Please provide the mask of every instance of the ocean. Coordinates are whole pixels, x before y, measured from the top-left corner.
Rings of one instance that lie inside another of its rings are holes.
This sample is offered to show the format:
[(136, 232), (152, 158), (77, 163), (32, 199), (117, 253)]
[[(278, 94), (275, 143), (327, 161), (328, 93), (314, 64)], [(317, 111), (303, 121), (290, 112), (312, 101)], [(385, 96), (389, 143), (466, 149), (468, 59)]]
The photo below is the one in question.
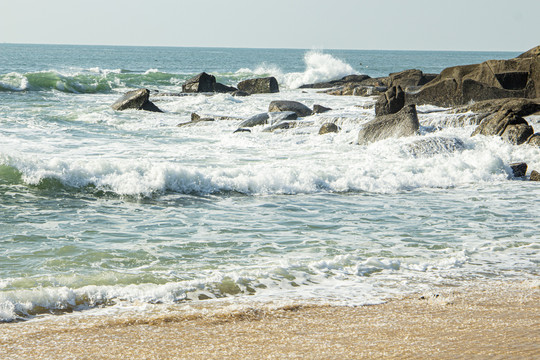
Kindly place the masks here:
[[(393, 297), (484, 280), (537, 280), (539, 274), (540, 224), (538, 220), (540, 184), (514, 177), (508, 164), (522, 161), (540, 172), (540, 148), (510, 145), (495, 137), (471, 136), (474, 127), (442, 107), (418, 106), (421, 132), (413, 137), (383, 140), (363, 147), (355, 143), (360, 127), (374, 117), (374, 98), (328, 95), (299, 85), (335, 79), (354, 73), (375, 77), (412, 68), (436, 74), (446, 67), (514, 57), (519, 53), (199, 48), (32, 45), (0, 44), (0, 321), (26, 320), (85, 311), (115, 311), (158, 305), (228, 302), (242, 304), (260, 302), (324, 303), (353, 306), (379, 303)], [(266, 111), (271, 100), (296, 100), (310, 107), (317, 103), (333, 109), (329, 112), (303, 118), (300, 127), (268, 133), (260, 125), (248, 132), (234, 133), (242, 119)], [(179, 92), (184, 81), (203, 71), (215, 75), (218, 82), (233, 86), (243, 79), (274, 75), (280, 84), (280, 93), (235, 97), (228, 94), (184, 96), (159, 96)], [(126, 91), (143, 87), (154, 91), (151, 99), (164, 113), (134, 111), (115, 112), (110, 106)], [(180, 127), (176, 126), (189, 121), (192, 112), (221, 120)], [(338, 133), (318, 135), (321, 124), (333, 120), (342, 128)], [(526, 118), (539, 132), (540, 116)]]

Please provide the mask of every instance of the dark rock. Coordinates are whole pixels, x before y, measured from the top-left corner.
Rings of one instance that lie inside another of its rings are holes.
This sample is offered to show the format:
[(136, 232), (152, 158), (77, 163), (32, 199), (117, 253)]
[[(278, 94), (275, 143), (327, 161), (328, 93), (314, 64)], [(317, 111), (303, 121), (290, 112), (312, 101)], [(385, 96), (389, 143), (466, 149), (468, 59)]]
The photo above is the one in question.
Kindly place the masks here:
[(319, 135), (321, 135), (329, 133), (337, 133), (339, 130), (338, 126), (336, 124), (332, 123), (326, 123), (322, 125), (319, 131)]
[(119, 111), (129, 109), (144, 110), (158, 112), (163, 112), (149, 100), (150, 91), (147, 89), (139, 89), (137, 90), (133, 90), (126, 93), (121, 98), (111, 105), (112, 109)]
[(186, 93), (214, 92), (214, 85), (216, 82), (216, 77), (203, 72), (186, 81), (182, 86), (182, 91)]
[(530, 175), (530, 180), (533, 181), (540, 181), (540, 173), (535, 170), (533, 170)]
[(329, 108), (328, 108), (318, 104), (314, 104), (316, 105), (313, 105), (313, 109), (312, 114), (319, 114), (327, 112), (333, 109)]
[(364, 125), (364, 126), (360, 131), (358, 137), (358, 144), (362, 145), (381, 140), (392, 137), (402, 137), (415, 135), (420, 127), (415, 105), (407, 105), (397, 113), (378, 117)]
[(232, 133), (247, 132), (252, 132), (250, 131), (252, 130), (243, 128), (239, 128), (237, 129)]
[(270, 119), (269, 123), (274, 124), (282, 121), (291, 120), (295, 120), (299, 117), (298, 116), (294, 111), (281, 111), (277, 112), (270, 112), (269, 115)]
[(278, 83), (275, 77), (268, 77), (264, 78), (250, 79), (239, 82), (237, 86), (239, 90), (252, 94), (269, 93), (275, 93), (279, 92), (279, 88)]
[(232, 93), (239, 90), (234, 87), (223, 85), (225, 84), (217, 83), (217, 81), (214, 85), (213, 90), (214, 92), (221, 93)]
[(540, 148), (540, 133), (535, 133), (537, 134), (533, 134), (527, 141), (527, 144), (533, 146), (539, 146)]
[(267, 113), (262, 113), (253, 116), (244, 121), (239, 124), (239, 128), (252, 127), (254, 126), (267, 124), (270, 118), (269, 114)]
[(271, 102), (269, 106), (269, 112), (288, 111), (292, 111), (296, 113), (299, 117), (303, 117), (311, 115), (312, 110), (303, 104), (295, 101), (280, 100), (276, 100)]
[(512, 171), (514, 177), (524, 177), (527, 171), (528, 166), (527, 165), (527, 164), (522, 162), (520, 163), (515, 163), (509, 164), (510, 167)]
[(399, 85), (391, 88), (379, 97), (375, 105), (375, 115), (379, 116), (397, 113), (398, 111), (402, 109), (405, 103), (405, 93)]
[(244, 91), (237, 90), (231, 93), (232, 96), (241, 97), (245, 97), (250, 95), (250, 94)]
[(447, 106), (462, 105), (472, 101), (506, 98), (533, 98), (540, 97), (540, 54), (536, 47), (517, 58), (506, 60), (491, 60), (478, 64), (451, 67), (445, 69), (433, 80), (422, 87), (418, 93), (407, 95), (407, 102), (412, 103), (424, 104), (428, 103), (441, 106)]
[(333, 80), (333, 81), (302, 85), (300, 88), (313, 88), (317, 89), (330, 88), (341, 86), (352, 83), (358, 84), (363, 82), (371, 78), (367, 75), (349, 75), (337, 80)]
[(525, 119), (510, 110), (502, 110), (485, 118), (470, 136), (480, 135), (491, 136), (502, 136), (504, 140), (517, 145), (524, 143), (533, 133), (533, 129), (529, 125)]
[(264, 129), (263, 128), (263, 132), (273, 132), (276, 130), (283, 129), (287, 129), (296, 127), (297, 123), (298, 122), (292, 121), (282, 121)]

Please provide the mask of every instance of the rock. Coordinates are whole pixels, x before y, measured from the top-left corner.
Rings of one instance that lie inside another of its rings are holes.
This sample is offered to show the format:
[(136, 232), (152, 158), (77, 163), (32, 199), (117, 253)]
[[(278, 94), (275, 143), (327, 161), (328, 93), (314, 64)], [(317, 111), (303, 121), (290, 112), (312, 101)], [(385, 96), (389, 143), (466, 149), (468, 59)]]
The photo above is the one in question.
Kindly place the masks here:
[(186, 81), (182, 86), (182, 91), (186, 93), (214, 92), (214, 85), (216, 82), (216, 77), (203, 72)]
[(239, 128), (237, 129), (232, 133), (247, 132), (252, 132), (250, 131), (252, 130), (243, 128)]
[(358, 84), (363, 82), (371, 78), (367, 75), (349, 75), (337, 80), (333, 80), (333, 81), (302, 85), (300, 88), (313, 88), (317, 89), (330, 88), (341, 86), (352, 83)]
[(539, 146), (540, 148), (540, 133), (535, 133), (537, 134), (533, 134), (527, 141), (527, 144), (533, 146)]
[(522, 58), (520, 59), (527, 58), (534, 58), (540, 56), (540, 46), (537, 46), (520, 55), (516, 58)]
[(231, 93), (232, 96), (241, 97), (245, 97), (250, 95), (250, 94), (244, 91), (238, 90), (235, 91)]
[(296, 127), (297, 123), (298, 122), (292, 121), (282, 121), (264, 129), (263, 128), (263, 132), (273, 132), (276, 130), (283, 129), (287, 129)]
[(520, 145), (526, 142), (529, 137), (533, 135), (534, 131), (530, 125), (526, 123), (522, 123), (518, 124), (512, 124), (508, 125), (501, 136), (504, 140), (512, 144), (516, 145)]
[(181, 127), (195, 124), (200, 122), (204, 122), (215, 121), (215, 120), (216, 119), (207, 117), (203, 118), (199, 115), (195, 113), (192, 113), (191, 115), (191, 119), (189, 122), (178, 124), (177, 127)]
[(427, 157), (439, 154), (448, 154), (464, 150), (466, 145), (461, 140), (457, 138), (437, 137), (427, 137), (414, 141), (406, 146), (406, 151), (415, 157)]
[(510, 110), (516, 114), (523, 117), (539, 112), (540, 112), (540, 98), (535, 99), (513, 98), (509, 98), (505, 99), (499, 99), (476, 102), (456, 109), (454, 113), (463, 113), (467, 112), (482, 113), (494, 113), (503, 110)]
[(239, 128), (253, 127), (254, 126), (267, 124), (270, 118), (269, 114), (267, 113), (262, 113), (253, 116), (244, 121), (239, 124)]
[(147, 89), (139, 89), (137, 90), (133, 90), (126, 93), (121, 98), (111, 105), (112, 109), (119, 111), (130, 109), (143, 110), (157, 112), (163, 112), (155, 105), (149, 101), (150, 91)]
[(471, 135), (472, 136), (478, 135), (493, 136), (502, 136), (504, 140), (517, 145), (524, 143), (533, 133), (533, 129), (529, 125), (525, 119), (519, 116), (510, 110), (502, 110), (485, 118), (478, 126)]
[(512, 171), (514, 177), (524, 177), (527, 171), (527, 167), (528, 167), (526, 163), (521, 162), (519, 163), (515, 163), (509, 164), (510, 167)]
[(397, 113), (398, 111), (402, 109), (405, 103), (405, 93), (400, 86), (394, 86), (387, 91), (379, 97), (375, 105), (375, 115), (379, 116)]
[(239, 90), (234, 87), (228, 86), (227, 86), (223, 84), (219, 83), (216, 82), (213, 87), (213, 91), (219, 93), (232, 93)]
[(530, 178), (531, 181), (540, 181), (540, 173), (535, 170), (534, 169), (531, 173)]
[(319, 131), (319, 135), (321, 135), (329, 133), (337, 133), (339, 130), (338, 126), (336, 124), (332, 123), (326, 123), (322, 125)]
[(239, 82), (237, 86), (239, 90), (252, 94), (269, 93), (275, 93), (279, 92), (279, 88), (278, 83), (275, 77), (268, 77), (264, 78), (250, 79)]
[(270, 124), (274, 124), (278, 123), (282, 121), (291, 120), (295, 120), (299, 117), (298, 116), (294, 111), (282, 111), (278, 112), (270, 112), (269, 115), (270, 119), (269, 120)]
[(296, 113), (299, 117), (303, 117), (311, 115), (312, 110), (303, 104), (295, 101), (280, 100), (276, 100), (271, 102), (269, 106), (269, 112), (286, 111), (292, 111)]
[(392, 137), (400, 137), (411, 136), (417, 133), (420, 125), (418, 119), (415, 105), (407, 105), (397, 113), (378, 117), (364, 125), (364, 126), (360, 131), (358, 137), (358, 144), (362, 145)]
[(333, 109), (329, 108), (328, 108), (318, 104), (314, 104), (316, 105), (313, 105), (312, 115), (317, 114), (319, 114), (327, 112)]
[(435, 78), (438, 75), (434, 74), (425, 74), (420, 70), (414, 69), (411, 69), (389, 74), (388, 79), (388, 87), (400, 86), (404, 89), (421, 86), (424, 85)]
[(462, 105), (472, 101), (506, 98), (533, 98), (540, 97), (540, 55), (535, 48), (517, 58), (506, 60), (491, 60), (478, 64), (451, 67), (445, 69), (433, 80), (426, 84), (416, 93), (407, 95), (407, 103), (430, 104), (441, 106), (449, 106)]

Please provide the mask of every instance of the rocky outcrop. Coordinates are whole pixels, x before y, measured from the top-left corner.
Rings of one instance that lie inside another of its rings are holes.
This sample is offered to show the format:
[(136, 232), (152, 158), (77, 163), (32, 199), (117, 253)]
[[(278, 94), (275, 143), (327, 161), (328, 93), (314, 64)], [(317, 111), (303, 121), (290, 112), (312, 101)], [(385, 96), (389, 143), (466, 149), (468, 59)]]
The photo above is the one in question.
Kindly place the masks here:
[(216, 82), (215, 76), (203, 72), (186, 81), (182, 86), (182, 92), (187, 93), (202, 93), (215, 92), (222, 93), (233, 92), (237, 90), (236, 88), (224, 85)]
[(311, 115), (312, 111), (310, 108), (300, 102), (283, 100), (278, 100), (270, 102), (268, 112), (290, 111), (295, 112), (299, 117), (303, 117)]
[(266, 77), (264, 78), (250, 79), (242, 81), (237, 84), (238, 90), (251, 94), (271, 93), (275, 93), (279, 92), (279, 86), (277, 81), (275, 77)]
[(436, 78), (425, 85), (418, 92), (407, 97), (407, 102), (421, 104), (432, 104), (442, 106), (449, 106), (462, 105), (472, 101), (506, 98), (535, 98), (540, 96), (540, 58), (539, 51), (534, 48), (514, 59), (504, 60), (491, 60), (478, 64), (451, 67), (443, 70)]
[(362, 145), (392, 137), (402, 137), (415, 135), (418, 131), (420, 125), (418, 119), (415, 105), (408, 105), (395, 114), (380, 116), (369, 122), (361, 129), (358, 135), (358, 144)]
[(318, 104), (314, 104), (316, 105), (313, 105), (312, 115), (324, 113), (333, 110), (330, 108), (328, 108)]
[(147, 89), (139, 89), (137, 90), (133, 90), (126, 93), (119, 99), (111, 105), (112, 109), (119, 111), (130, 109), (143, 110), (157, 112), (162, 112), (156, 105), (149, 101), (150, 91)]
[(332, 123), (324, 123), (319, 130), (319, 135), (321, 135), (329, 133), (336, 133), (339, 131), (339, 127), (336, 124)]
[(519, 145), (527, 141), (528, 138), (534, 133), (533, 128), (529, 125), (525, 119), (510, 110), (502, 110), (485, 118), (478, 126), (471, 135), (500, 136), (505, 140), (515, 145)]
[(399, 85), (398, 86), (394, 86), (384, 93), (385, 94), (380, 95), (375, 105), (375, 115), (378, 116), (387, 115), (396, 113), (404, 107), (405, 101), (405, 93)]

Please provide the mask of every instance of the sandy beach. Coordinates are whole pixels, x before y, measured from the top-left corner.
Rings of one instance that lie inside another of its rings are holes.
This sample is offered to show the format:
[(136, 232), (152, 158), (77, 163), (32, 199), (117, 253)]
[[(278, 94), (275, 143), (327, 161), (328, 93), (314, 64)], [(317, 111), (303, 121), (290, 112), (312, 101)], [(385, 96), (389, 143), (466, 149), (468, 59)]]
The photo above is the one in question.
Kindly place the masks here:
[(114, 316), (59, 316), (25, 322), (1, 324), (0, 351), (2, 359), (238, 359), (274, 359), (291, 358), (314, 359), (404, 358), (432, 358), (443, 359), (466, 358), (534, 359), (540, 357), (540, 287), (538, 282), (514, 282), (492, 282), (454, 288), (442, 288), (435, 292), (391, 300), (381, 305), (357, 307), (294, 305), (274, 307), (268, 305), (235, 307), (224, 305), (193, 305), (188, 312), (182, 307), (145, 313), (125, 313)]

